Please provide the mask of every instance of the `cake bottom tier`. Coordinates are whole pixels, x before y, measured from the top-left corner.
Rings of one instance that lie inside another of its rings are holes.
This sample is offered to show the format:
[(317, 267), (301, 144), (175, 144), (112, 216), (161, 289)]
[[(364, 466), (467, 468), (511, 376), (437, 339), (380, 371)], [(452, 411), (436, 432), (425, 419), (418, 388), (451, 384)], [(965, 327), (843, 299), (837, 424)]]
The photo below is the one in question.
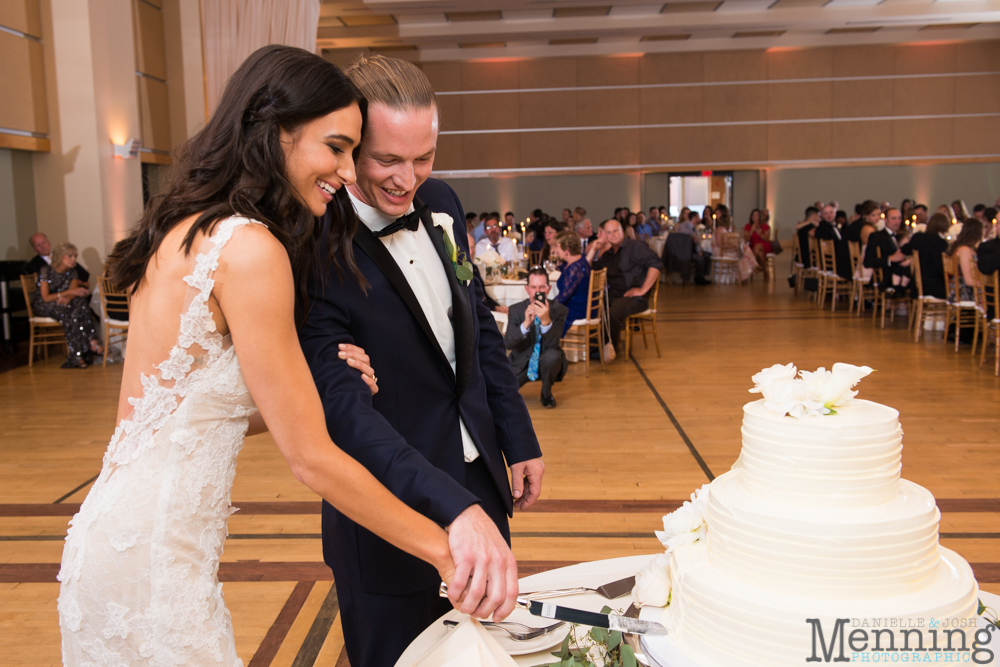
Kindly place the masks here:
[[(887, 628), (891, 632), (878, 634), (879, 648), (889, 648), (890, 635), (897, 652), (918, 648), (916, 633), (905, 634), (904, 630), (918, 629), (925, 651), (920, 654), (934, 659), (934, 648), (947, 649), (949, 637), (955, 648), (962, 648), (962, 632), (945, 633), (945, 629), (964, 630), (966, 648), (971, 649), (974, 640), (979, 588), (968, 563), (958, 554), (940, 547), (940, 559), (933, 573), (920, 590), (886, 598), (861, 600), (812, 598), (771, 592), (738, 580), (711, 565), (705, 544), (695, 543), (676, 550), (671, 560), (673, 585), (671, 605), (663, 610), (644, 608), (642, 617), (663, 622), (670, 632), (668, 638), (643, 638), (652, 657), (678, 652), (699, 667), (714, 667), (811, 665), (806, 659), (815, 656), (825, 663), (822, 643), (833, 652), (830, 658), (840, 657), (840, 637), (834, 638), (838, 619), (848, 619), (840, 628), (845, 659), (859, 661), (857, 655), (876, 651), (874, 629)], [(867, 643), (862, 634), (853, 634), (857, 629), (867, 633)]]

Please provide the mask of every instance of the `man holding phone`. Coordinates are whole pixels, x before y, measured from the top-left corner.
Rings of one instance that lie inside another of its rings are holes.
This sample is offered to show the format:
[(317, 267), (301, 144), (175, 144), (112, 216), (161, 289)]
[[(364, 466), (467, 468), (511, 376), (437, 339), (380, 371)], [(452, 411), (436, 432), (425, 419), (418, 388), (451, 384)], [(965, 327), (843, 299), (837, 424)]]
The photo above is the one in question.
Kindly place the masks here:
[(568, 312), (567, 306), (547, 299), (550, 288), (548, 275), (544, 268), (535, 267), (530, 270), (526, 287), (528, 298), (510, 307), (508, 313), (509, 324), (505, 336), (505, 347), (510, 353), (511, 366), (521, 386), (530, 381), (541, 381), (541, 404), (547, 408), (555, 408), (557, 403), (551, 392), (553, 384), (564, 377), (567, 367), (567, 360), (561, 348), (560, 340)]

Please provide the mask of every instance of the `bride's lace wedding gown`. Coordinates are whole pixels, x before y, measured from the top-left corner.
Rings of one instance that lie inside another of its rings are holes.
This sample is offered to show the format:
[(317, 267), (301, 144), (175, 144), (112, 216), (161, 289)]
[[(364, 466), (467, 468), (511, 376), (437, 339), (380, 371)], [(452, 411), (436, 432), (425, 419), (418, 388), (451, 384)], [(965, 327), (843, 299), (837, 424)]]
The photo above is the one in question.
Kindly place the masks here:
[(221, 221), (194, 261), (193, 273), (185, 278), (190, 303), (180, 316), (180, 335), (167, 360), (156, 366), (157, 373), (142, 376), (143, 395), (129, 400), (134, 411), (118, 425), (104, 457), (102, 471), (70, 526), (63, 554), (58, 605), (64, 665), (98, 666), (243, 665), (236, 653), (230, 615), (225, 606), (217, 573), (231, 509), (230, 496), (238, 457), (251, 415), (256, 412), (229, 337), (218, 334), (208, 305), (221, 250), (238, 227), (256, 222), (234, 217)]

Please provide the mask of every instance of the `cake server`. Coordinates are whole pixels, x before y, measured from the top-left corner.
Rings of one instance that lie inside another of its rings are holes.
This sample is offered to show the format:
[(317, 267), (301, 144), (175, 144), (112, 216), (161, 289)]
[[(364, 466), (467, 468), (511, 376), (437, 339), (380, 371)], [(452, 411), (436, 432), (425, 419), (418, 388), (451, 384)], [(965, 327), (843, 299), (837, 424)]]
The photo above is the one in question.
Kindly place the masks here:
[(526, 598), (537, 600), (586, 593), (596, 593), (609, 600), (614, 600), (631, 592), (635, 585), (635, 575), (626, 578), (605, 584), (596, 588), (581, 587), (541, 591), (522, 593)]
[[(641, 620), (613, 614), (604, 614), (565, 607), (530, 599), (524, 596), (518, 596), (516, 603), (517, 607), (523, 609), (536, 616), (590, 626), (639, 635), (667, 635), (667, 630), (663, 625), (655, 622)], [(447, 597), (447, 584), (442, 582), (439, 591), (440, 597)]]

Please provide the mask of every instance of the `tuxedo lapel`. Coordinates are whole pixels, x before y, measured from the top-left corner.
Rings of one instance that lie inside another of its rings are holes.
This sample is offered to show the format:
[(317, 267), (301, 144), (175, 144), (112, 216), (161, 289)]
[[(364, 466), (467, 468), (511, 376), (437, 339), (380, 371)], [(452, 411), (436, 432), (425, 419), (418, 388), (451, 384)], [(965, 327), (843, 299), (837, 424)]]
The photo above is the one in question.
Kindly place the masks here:
[[(459, 284), (455, 273), (455, 269), (444, 242), (444, 230), (434, 225), (430, 211), (426, 209), (420, 219), (430, 236), (444, 267), (452, 294), (452, 308), (451, 319), (455, 337), (456, 363), (456, 391), (460, 395), (468, 385), (471, 365), (473, 361), (473, 350), (474, 334), (471, 309), (467, 288)], [(416, 198), (413, 203), (417, 208), (423, 204)]]
[(391, 283), (410, 311), (427, 337), (449, 369), (451, 364), (441, 348), (433, 331), (421, 307), (408, 282), (382, 241), (375, 237), (367, 226), (363, 224), (358, 224), (354, 237), (354, 243), (367, 255), (371, 258)]

